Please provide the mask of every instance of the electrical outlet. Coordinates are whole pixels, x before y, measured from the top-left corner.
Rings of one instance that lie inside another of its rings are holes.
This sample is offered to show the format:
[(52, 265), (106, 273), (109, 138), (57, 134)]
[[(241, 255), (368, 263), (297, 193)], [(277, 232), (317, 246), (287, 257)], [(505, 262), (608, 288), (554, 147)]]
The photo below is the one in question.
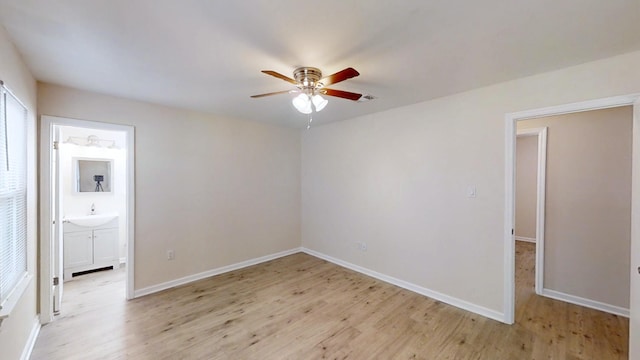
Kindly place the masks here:
[(358, 250), (363, 251), (363, 252), (367, 251), (367, 244), (364, 242), (356, 242), (356, 243)]
[(167, 260), (174, 260), (175, 258), (175, 254), (174, 250), (167, 250)]

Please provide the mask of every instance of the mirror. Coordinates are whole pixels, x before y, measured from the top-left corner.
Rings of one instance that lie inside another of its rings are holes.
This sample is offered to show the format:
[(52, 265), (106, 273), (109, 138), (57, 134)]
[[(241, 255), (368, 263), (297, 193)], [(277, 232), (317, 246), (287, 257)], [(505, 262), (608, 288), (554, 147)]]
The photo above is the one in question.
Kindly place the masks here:
[(111, 174), (112, 168), (112, 160), (88, 159), (76, 159), (76, 192), (112, 192), (112, 178)]

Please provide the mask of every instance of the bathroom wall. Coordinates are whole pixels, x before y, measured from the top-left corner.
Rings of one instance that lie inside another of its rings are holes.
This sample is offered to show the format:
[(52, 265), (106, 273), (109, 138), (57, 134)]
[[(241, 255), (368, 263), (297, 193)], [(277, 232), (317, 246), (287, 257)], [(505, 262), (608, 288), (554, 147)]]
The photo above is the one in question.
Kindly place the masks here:
[[(126, 137), (124, 132), (99, 130), (83, 128), (62, 126), (60, 130), (60, 141), (59, 149), (60, 159), (61, 185), (62, 217), (69, 217), (89, 214), (93, 203), (97, 214), (116, 212), (119, 214), (119, 256), (122, 262), (126, 258), (127, 235), (126, 208)], [(76, 178), (75, 161), (78, 158), (113, 160), (112, 171), (112, 192), (76, 192)], [(81, 138), (86, 138), (90, 135), (95, 135), (102, 139), (114, 140), (117, 148), (95, 147), (80, 146), (64, 142), (71, 136)]]

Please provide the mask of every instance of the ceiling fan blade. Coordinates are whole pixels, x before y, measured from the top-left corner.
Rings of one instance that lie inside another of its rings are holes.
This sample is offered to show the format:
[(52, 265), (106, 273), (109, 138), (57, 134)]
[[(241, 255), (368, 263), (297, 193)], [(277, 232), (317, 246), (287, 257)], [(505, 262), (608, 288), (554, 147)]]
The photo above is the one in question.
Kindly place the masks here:
[(359, 100), (362, 96), (362, 94), (361, 94), (350, 92), (339, 90), (323, 88), (323, 89), (319, 90), (324, 94), (328, 96), (331, 96), (343, 98), (355, 101)]
[(328, 86), (337, 83), (354, 77), (359, 76), (359, 72), (354, 69), (350, 67), (328, 76), (324, 78), (320, 81), (324, 86)]
[(281, 94), (289, 93), (293, 90), (287, 90), (283, 91), (273, 92), (261, 94), (256, 95), (252, 95), (251, 98), (257, 98), (269, 96)]
[(292, 84), (297, 85), (299, 84), (293, 79), (274, 71), (270, 70), (262, 70), (263, 73), (267, 74), (286, 81)]

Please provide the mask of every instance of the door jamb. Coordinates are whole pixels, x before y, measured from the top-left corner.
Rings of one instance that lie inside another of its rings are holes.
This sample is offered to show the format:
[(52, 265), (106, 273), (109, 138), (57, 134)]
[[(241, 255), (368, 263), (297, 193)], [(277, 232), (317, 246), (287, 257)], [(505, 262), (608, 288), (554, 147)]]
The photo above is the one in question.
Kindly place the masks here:
[(40, 217), (40, 256), (39, 260), (40, 266), (39, 274), (40, 280), (40, 323), (45, 324), (53, 321), (53, 308), (52, 293), (53, 277), (52, 261), (53, 252), (51, 226), (53, 220), (51, 214), (51, 154), (53, 147), (53, 126), (71, 126), (116, 131), (122, 131), (126, 133), (127, 149), (127, 206), (127, 261), (126, 294), (127, 301), (134, 298), (135, 241), (134, 237), (135, 233), (135, 157), (134, 153), (135, 145), (135, 128), (131, 126), (51, 116), (41, 114), (40, 135), (40, 205), (39, 209)]
[[(503, 322), (507, 324), (513, 324), (515, 313), (515, 242), (514, 232), (515, 220), (515, 154), (516, 122), (522, 120), (593, 110), (624, 106), (634, 106), (634, 114), (637, 110), (635, 104), (640, 98), (640, 93), (586, 101), (505, 114), (505, 195), (504, 248), (504, 279)], [(633, 125), (634, 129), (633, 140), (634, 148), (640, 145), (640, 131), (634, 130), (640, 127), (640, 120), (634, 116)], [(632, 223), (640, 218), (640, 204), (632, 201)], [(632, 193), (640, 192), (640, 178), (635, 171), (632, 180)], [(640, 242), (640, 234), (632, 232), (632, 243), (636, 241)], [(633, 167), (637, 167), (639, 159), (633, 159)]]

